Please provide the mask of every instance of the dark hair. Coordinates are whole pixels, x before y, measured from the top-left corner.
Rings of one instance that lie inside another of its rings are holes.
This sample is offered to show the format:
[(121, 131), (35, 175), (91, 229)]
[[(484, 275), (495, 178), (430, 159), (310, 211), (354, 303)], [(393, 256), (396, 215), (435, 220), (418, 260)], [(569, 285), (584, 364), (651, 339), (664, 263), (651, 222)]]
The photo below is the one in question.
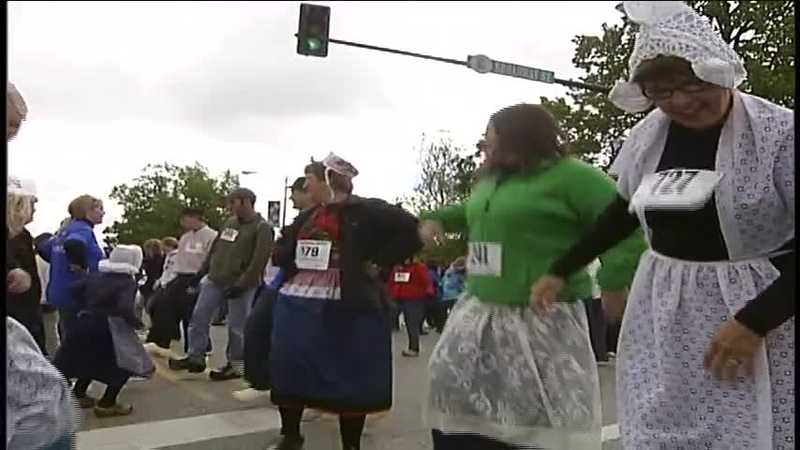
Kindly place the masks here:
[(291, 186), (291, 190), (294, 191), (299, 191), (304, 192), (305, 190), (305, 186), (306, 178), (304, 177), (298, 177), (293, 183)]
[(181, 212), (180, 216), (183, 217), (192, 217), (203, 220), (203, 215), (204, 215), (202, 210), (195, 208), (188, 207), (184, 207)]
[(564, 155), (565, 151), (559, 139), (560, 131), (556, 121), (549, 111), (540, 105), (528, 104), (518, 104), (501, 109), (492, 115), (490, 120), (498, 138), (498, 143), (494, 151), (489, 154), (480, 172), (480, 176), (489, 174), (502, 176), (525, 173), (537, 168), (542, 162), (561, 159)]
[(245, 188), (239, 187), (229, 194), (226, 198), (227, 202), (236, 199), (246, 200), (250, 201), (251, 206), (256, 204), (256, 196), (254, 192), (249, 189)]
[[(329, 182), (331, 187), (334, 191), (348, 194), (352, 194), (353, 186), (349, 177), (344, 176), (333, 171), (329, 171)], [(320, 162), (313, 162), (306, 166), (304, 170), (305, 173), (313, 175), (320, 180), (325, 180), (325, 175), (326, 167)]]
[(654, 58), (642, 62), (636, 69), (633, 75), (632, 81), (640, 85), (644, 83), (663, 82), (671, 82), (675, 80), (698, 80), (689, 61), (679, 57), (670, 55), (659, 55)]

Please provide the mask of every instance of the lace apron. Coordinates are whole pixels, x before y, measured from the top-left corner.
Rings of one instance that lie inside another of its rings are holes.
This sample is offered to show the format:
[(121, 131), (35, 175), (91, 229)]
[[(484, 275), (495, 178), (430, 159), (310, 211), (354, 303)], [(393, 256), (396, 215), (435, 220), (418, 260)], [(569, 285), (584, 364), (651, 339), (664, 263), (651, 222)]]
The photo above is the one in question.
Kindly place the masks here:
[(512, 444), (554, 449), (601, 449), (601, 401), (597, 369), (590, 342), (584, 306), (581, 302), (557, 303), (553, 312), (546, 316), (540, 316), (526, 306), (509, 307), (485, 303), (465, 292), (455, 305), (440, 340), (434, 349), (429, 363), (430, 383), (424, 415), (427, 426), (448, 433), (478, 433)]

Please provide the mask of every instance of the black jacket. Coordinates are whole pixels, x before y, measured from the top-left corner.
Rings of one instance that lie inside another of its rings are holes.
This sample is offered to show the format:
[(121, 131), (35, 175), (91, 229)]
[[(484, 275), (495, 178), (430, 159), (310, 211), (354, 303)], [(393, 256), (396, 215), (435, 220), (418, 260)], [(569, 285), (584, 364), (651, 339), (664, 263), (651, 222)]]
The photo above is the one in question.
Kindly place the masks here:
[[(381, 268), (390, 268), (414, 255), (423, 247), (417, 231), (417, 219), (412, 215), (401, 208), (378, 199), (368, 199), (352, 196), (345, 201), (329, 207), (337, 209), (341, 223), (340, 259), (341, 265), (341, 288), (342, 304), (358, 308), (375, 308), (384, 306), (383, 284), (375, 271), (369, 270), (372, 263)], [(283, 269), (287, 280), (296, 274), (295, 255), (297, 241), (296, 236), (301, 226), (309, 219), (316, 209), (315, 207), (301, 213), (292, 224), (284, 229), (273, 254), (273, 263)]]
[(122, 318), (135, 329), (140, 329), (144, 326), (136, 317), (134, 310), (134, 304), (138, 285), (131, 275), (124, 273), (102, 272), (93, 272), (83, 279), (71, 285), (72, 293), (80, 309), (97, 314)]
[(31, 288), (24, 293), (18, 294), (7, 293), (6, 301), (7, 315), (12, 317), (26, 325), (40, 315), (42, 288), (38, 273), (33, 244), (33, 238), (27, 230), (23, 229), (21, 233), (7, 241), (7, 271), (11, 262), (13, 268), (20, 268), (29, 274), (31, 278)]
[(144, 298), (148, 298), (153, 294), (155, 282), (162, 276), (165, 257), (164, 255), (157, 255), (159, 256), (148, 257), (144, 258), (142, 268), (146, 276), (146, 281), (140, 288), (140, 293)]

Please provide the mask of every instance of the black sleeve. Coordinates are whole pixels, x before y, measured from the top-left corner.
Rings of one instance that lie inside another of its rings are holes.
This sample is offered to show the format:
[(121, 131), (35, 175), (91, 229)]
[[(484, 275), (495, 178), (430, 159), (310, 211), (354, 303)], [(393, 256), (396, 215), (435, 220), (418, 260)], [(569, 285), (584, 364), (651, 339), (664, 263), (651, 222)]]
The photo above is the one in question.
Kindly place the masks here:
[(280, 238), (276, 239), (272, 255), (272, 261), (274, 265), (284, 270), (286, 274), (292, 274), (297, 269), (294, 265), (297, 235), (301, 227), (316, 208), (302, 212), (296, 217), (292, 224), (282, 229)]
[(70, 264), (77, 265), (84, 269), (87, 269), (88, 263), (87, 249), (85, 244), (78, 240), (67, 240), (63, 245), (67, 258)]
[(87, 307), (87, 293), (88, 279), (84, 278), (70, 284), (69, 288), (71, 292), (74, 301), (76, 305), (79, 309), (83, 309)]
[(551, 266), (549, 273), (562, 278), (567, 278), (586, 266), (603, 253), (629, 236), (639, 227), (638, 219), (628, 212), (628, 201), (618, 194), (616, 198), (605, 210), (586, 234)]
[(735, 319), (757, 334), (763, 337), (769, 332), (777, 328), (795, 315), (796, 295), (795, 287), (796, 277), (796, 258), (794, 250), (794, 239), (789, 244), (792, 248), (791, 252), (771, 259), (772, 263), (781, 273), (777, 280), (758, 296), (747, 303), (747, 305), (735, 314)]
[(375, 200), (370, 202), (368, 210), (372, 221), (376, 223), (378, 227), (388, 238), (372, 257), (372, 262), (381, 267), (390, 267), (411, 257), (423, 248), (423, 244), (419, 236), (417, 218), (400, 207), (381, 201)]

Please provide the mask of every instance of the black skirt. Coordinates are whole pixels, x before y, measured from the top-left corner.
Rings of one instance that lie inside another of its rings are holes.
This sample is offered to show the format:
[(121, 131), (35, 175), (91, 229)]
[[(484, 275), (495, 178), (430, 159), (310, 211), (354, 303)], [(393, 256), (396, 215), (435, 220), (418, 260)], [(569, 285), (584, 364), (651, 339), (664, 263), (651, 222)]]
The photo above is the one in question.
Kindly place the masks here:
[(118, 386), (123, 384), (134, 374), (117, 366), (116, 355), (113, 341), (108, 322), (108, 317), (104, 315), (86, 312), (82, 312), (78, 318), (73, 332), (69, 333), (57, 352), (53, 361), (54, 366), (67, 378), (84, 378), (98, 381), (111, 386)]

